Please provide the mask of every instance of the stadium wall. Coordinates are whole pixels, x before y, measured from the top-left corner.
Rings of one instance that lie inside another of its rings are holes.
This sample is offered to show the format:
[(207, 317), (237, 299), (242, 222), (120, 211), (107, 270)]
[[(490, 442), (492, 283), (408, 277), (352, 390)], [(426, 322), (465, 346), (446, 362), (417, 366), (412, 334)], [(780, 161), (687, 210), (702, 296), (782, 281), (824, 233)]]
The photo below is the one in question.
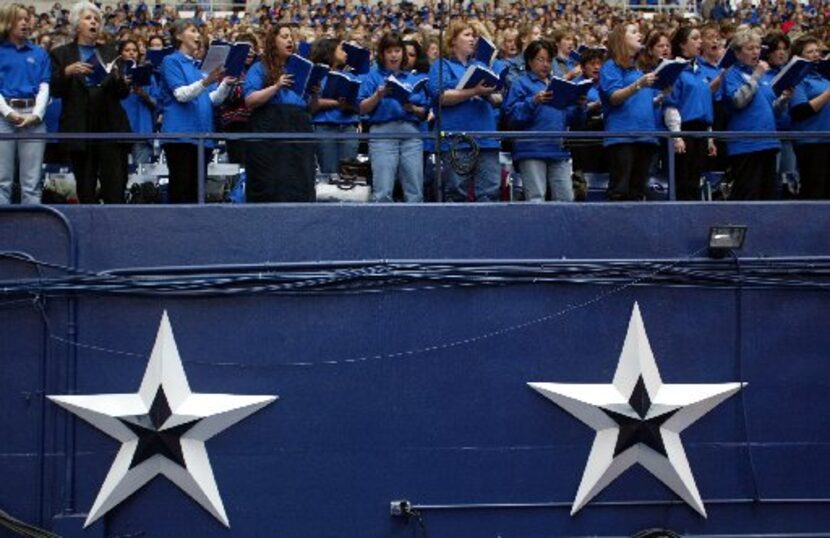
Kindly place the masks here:
[[(417, 537), (417, 520), (390, 516), (391, 501), (405, 499), (418, 506), (429, 536), (621, 536), (654, 526), (699, 535), (830, 534), (830, 429), (828, 296), (826, 289), (785, 286), (654, 285), (661, 272), (705, 257), (709, 226), (729, 223), (749, 226), (739, 260), (793, 261), (792, 279), (809, 280), (830, 251), (830, 213), (826, 204), (619, 204), (430, 206), (88, 207), (0, 209), (0, 327), (3, 365), (0, 377), (0, 511), (67, 536), (174, 536)], [(191, 389), (203, 393), (279, 395), (278, 400), (205, 443), (230, 524), (228, 529), (167, 479), (158, 476), (85, 530), (81, 527), (118, 450), (120, 443), (45, 400), (44, 395), (130, 393), (137, 391), (164, 311), (168, 313)], [(708, 517), (701, 517), (640, 466), (626, 472), (575, 515), (569, 515), (595, 432), (529, 388), (527, 382), (611, 383), (634, 302), (638, 302), (657, 363), (665, 383), (749, 383), (741, 393), (719, 405), (681, 435)], [(72, 288), (43, 294), (36, 282), (65, 274), (64, 265), (95, 273), (132, 268), (273, 264), (361, 261), (381, 271), (385, 260), (417, 260), (450, 266), (487, 260), (495, 268), (527, 260), (572, 261), (574, 265), (612, 260), (657, 260), (642, 273), (626, 273), (609, 285), (587, 277), (583, 283), (505, 282), (378, 285), (376, 291), (208, 296), (180, 296)], [(728, 257), (711, 266), (730, 275), (742, 268)], [(32, 286), (30, 294), (11, 293), (24, 281)], [(47, 262), (37, 270), (20, 256)]]

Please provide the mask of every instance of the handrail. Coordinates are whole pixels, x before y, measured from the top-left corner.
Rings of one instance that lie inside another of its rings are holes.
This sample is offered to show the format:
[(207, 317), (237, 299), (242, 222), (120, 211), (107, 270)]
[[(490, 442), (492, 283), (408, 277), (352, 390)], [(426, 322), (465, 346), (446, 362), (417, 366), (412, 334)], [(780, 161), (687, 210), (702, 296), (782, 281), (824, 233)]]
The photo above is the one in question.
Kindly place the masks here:
[[(607, 138), (646, 138), (667, 140), (678, 137), (691, 138), (709, 138), (721, 140), (754, 140), (763, 139), (796, 140), (804, 138), (830, 140), (830, 131), (689, 131), (675, 132), (660, 130), (656, 131), (622, 131), (618, 132), (600, 131), (448, 131), (412, 133), (329, 133), (323, 134), (315, 132), (299, 133), (291, 132), (257, 133), (253, 132), (233, 133), (218, 132), (147, 133), (0, 133), (0, 140), (43, 140), (58, 142), (66, 140), (106, 141), (119, 140), (130, 142), (146, 140), (171, 141), (184, 139), (196, 142), (199, 162), (203, 162), (206, 144), (215, 140), (242, 140), (253, 141), (276, 140), (313, 143), (319, 140), (370, 140), (374, 139), (405, 140), (416, 138), (424, 140), (439, 140), (442, 144), (460, 136), (473, 136), (478, 139), (517, 140), (531, 139), (535, 141), (556, 139), (563, 140), (601, 140)], [(667, 144), (665, 149), (669, 200), (676, 200), (675, 172), (674, 167), (675, 156), (672, 146)], [(203, 167), (197, 167), (197, 203), (204, 204), (206, 171)]]

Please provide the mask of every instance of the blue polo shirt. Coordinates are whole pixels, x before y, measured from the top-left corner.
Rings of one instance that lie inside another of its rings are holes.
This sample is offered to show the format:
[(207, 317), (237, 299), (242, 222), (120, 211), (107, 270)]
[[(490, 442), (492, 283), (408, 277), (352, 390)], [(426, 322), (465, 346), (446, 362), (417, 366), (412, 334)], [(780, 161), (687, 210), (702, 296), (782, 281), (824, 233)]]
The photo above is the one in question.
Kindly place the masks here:
[[(161, 133), (172, 133), (184, 132), (205, 133), (214, 131), (213, 115), (213, 106), (208, 94), (217, 88), (217, 84), (212, 84), (206, 88), (194, 99), (185, 103), (179, 102), (174, 96), (174, 91), (181, 87), (187, 86), (203, 79), (206, 75), (199, 70), (196, 60), (176, 51), (163, 59), (160, 69), (161, 75), (161, 104), (163, 115)], [(190, 139), (182, 142), (192, 142)]]
[[(649, 131), (657, 131), (657, 126), (654, 102), (655, 91), (650, 88), (642, 88), (620, 104), (615, 106), (610, 103), (611, 96), (614, 92), (634, 83), (642, 77), (643, 73), (636, 67), (622, 67), (609, 58), (603, 65), (600, 71), (600, 97), (603, 105), (605, 132)], [(612, 138), (604, 138), (603, 145), (608, 146), (623, 143), (657, 143), (657, 139), (652, 137), (630, 138)]]
[[(258, 61), (248, 71), (243, 86), (243, 93), (246, 98), (252, 93), (263, 89), (268, 86), (267, 80), (268, 80), (266, 69), (263, 63)], [(270, 100), (265, 104), (269, 105), (278, 104), (294, 106), (305, 109), (308, 105), (306, 97), (298, 95), (297, 93), (284, 87), (279, 89)]]
[[(401, 103), (396, 99), (389, 97), (383, 97), (375, 108), (365, 119), (369, 124), (380, 124), (395, 121), (404, 121), (420, 125), (421, 119), (413, 113), (406, 111)], [(411, 84), (423, 76), (410, 73), (403, 71), (395, 73), (375, 65), (365, 77), (361, 85), (358, 98), (359, 102), (372, 96), (381, 85), (385, 84), (386, 79), (392, 75), (405, 84)], [(426, 94), (422, 91), (412, 94), (410, 103), (420, 106), (427, 106)]]
[(34, 98), (37, 94), (41, 83), (49, 83), (51, 76), (51, 65), (49, 57), (45, 50), (27, 41), (19, 47), (7, 40), (0, 43), (0, 94), (7, 100), (13, 98), (27, 99)]
[[(717, 65), (709, 63), (703, 56), (698, 56), (696, 59), (696, 63), (699, 67), (701, 71), (701, 77), (707, 84), (710, 83), (717, 78), (721, 70)], [(716, 102), (722, 101), (723, 97), (723, 81), (717, 91), (712, 93), (712, 99)]]
[[(531, 72), (529, 72), (515, 81), (504, 103), (503, 110), (511, 129), (530, 131), (565, 131), (570, 126), (575, 125), (584, 114), (580, 115), (581, 107), (573, 106), (563, 110), (544, 104), (534, 103), (534, 96), (547, 88), (547, 83)], [(518, 139), (513, 143), (512, 157), (515, 162), (525, 159), (565, 160), (570, 158), (570, 153), (562, 147), (562, 139), (524, 140)]]
[[(132, 132), (137, 133), (148, 134), (154, 132), (154, 115), (155, 109), (150, 106), (146, 101), (134, 92), (130, 92), (128, 96), (121, 100), (121, 104), (125, 111), (131, 127)], [(152, 99), (156, 100), (157, 106), (160, 95), (158, 84), (151, 77), (151, 84), (142, 88)]]
[[(769, 79), (761, 78), (758, 83), (758, 89), (749, 103), (742, 109), (735, 108), (732, 99), (736, 92), (747, 83), (753, 72), (753, 67), (737, 63), (727, 71), (723, 84), (724, 100), (730, 113), (727, 127), (728, 131), (775, 131), (776, 127), (773, 106), (775, 98)], [(776, 139), (729, 139), (727, 143), (727, 155), (736, 155), (780, 148), (780, 141)]]
[(709, 126), (713, 124), (714, 117), (712, 93), (704, 70), (699, 67), (696, 60), (686, 67), (681, 73), (674, 85), (671, 94), (666, 98), (665, 105), (677, 108), (683, 122), (696, 121), (703, 121)]
[[(490, 101), (480, 97), (474, 97), (452, 106), (441, 106), (442, 122), (440, 128), (444, 131), (462, 131), (466, 132), (485, 131), (493, 131), (497, 130), (496, 117)], [(433, 108), (437, 109), (439, 96), (446, 90), (455, 89), (468, 67), (474, 64), (485, 66), (481, 62), (473, 61), (462, 63), (457, 58), (445, 59), (434, 61), (430, 68), (428, 88), (433, 100)], [(499, 139), (490, 139), (476, 138), (480, 148), (487, 149), (498, 149), (500, 145)], [(439, 85), (439, 73), (443, 68), (443, 85)], [(447, 151), (450, 145), (442, 145), (442, 151)]]
[[(830, 81), (829, 81), (817, 73), (813, 72), (802, 80), (794, 89), (793, 95), (790, 101), (790, 107), (797, 106), (808, 102), (830, 88)], [(830, 131), (830, 104), (825, 104), (819, 111), (802, 121), (792, 123), (793, 130), (806, 132), (813, 131)], [(794, 141), (795, 145), (806, 144), (822, 143), (826, 144), (830, 143), (830, 139), (810, 138), (802, 138)]]
[[(317, 124), (350, 125), (357, 125), (360, 121), (360, 115), (356, 112), (352, 112), (343, 109), (339, 106), (320, 110), (312, 116), (312, 123)], [(328, 76), (325, 76), (320, 83), (320, 87), (325, 88)], [(358, 104), (360, 100), (358, 97)]]

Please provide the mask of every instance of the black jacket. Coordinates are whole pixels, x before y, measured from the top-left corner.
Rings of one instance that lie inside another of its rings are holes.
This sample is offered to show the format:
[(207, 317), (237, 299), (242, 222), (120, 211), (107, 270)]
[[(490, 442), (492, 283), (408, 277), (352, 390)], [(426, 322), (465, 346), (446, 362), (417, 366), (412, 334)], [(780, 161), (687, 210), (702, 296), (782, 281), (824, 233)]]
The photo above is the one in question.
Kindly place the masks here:
[[(51, 94), (62, 99), (62, 110), (60, 120), (60, 132), (72, 133), (89, 132), (131, 132), (129, 121), (120, 101), (128, 95), (130, 90), (128, 85), (115, 71), (106, 77), (99, 87), (87, 87), (83, 75), (65, 76), (66, 67), (80, 60), (80, 51), (76, 41), (56, 48), (51, 51), (52, 73), (50, 88)], [(97, 49), (103, 61), (109, 64), (116, 56), (116, 52), (110, 47), (98, 45)], [(71, 141), (67, 144), (71, 150), (82, 150), (86, 148), (85, 141)]]

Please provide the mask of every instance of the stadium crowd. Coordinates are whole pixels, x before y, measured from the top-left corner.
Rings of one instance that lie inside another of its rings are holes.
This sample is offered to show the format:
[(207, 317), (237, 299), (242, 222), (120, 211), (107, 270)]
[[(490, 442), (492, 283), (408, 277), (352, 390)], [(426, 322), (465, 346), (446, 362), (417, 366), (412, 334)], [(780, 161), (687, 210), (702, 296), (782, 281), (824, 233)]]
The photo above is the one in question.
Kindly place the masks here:
[[(263, 4), (249, 12), (241, 6), (219, 17), (192, 3), (185, 19), (171, 5), (141, 1), (101, 7), (84, 1), (65, 8), (58, 2), (45, 14), (20, 4), (4, 4), (0, 11), (0, 133), (124, 133), (125, 140), (66, 140), (46, 151), (46, 140), (0, 140), (0, 204), (10, 203), (14, 179), (19, 182), (21, 203), (41, 203), (44, 159), (66, 162), (73, 173), (80, 203), (124, 203), (130, 161), (142, 165), (159, 157), (148, 141), (127, 142), (130, 133), (319, 133), (318, 141), (290, 140), (227, 141), (228, 160), (245, 166), (247, 202), (312, 202), (316, 177), (337, 172), (365, 151), (370, 157), (373, 201), (496, 201), (502, 198), (504, 169), (500, 154), (509, 153), (528, 201), (579, 199), (584, 171), (608, 171), (608, 200), (645, 200), (648, 179), (672, 149), (678, 200), (700, 200), (700, 178), (707, 170), (726, 171), (730, 200), (762, 200), (779, 198), (781, 178), (798, 178), (801, 199), (830, 199), (830, 140), (806, 133), (830, 130), (830, 86), (826, 70), (830, 7), (828, 0), (741, 2), (735, 9), (725, 0), (705, 0), (693, 14), (687, 9), (650, 10), (647, 0), (633, 10), (613, 7), (600, 0), (548, 0), (436, 3), (294, 0)], [(196, 202), (198, 169), (205, 169), (215, 148), (211, 140), (201, 155), (194, 140), (178, 139), (163, 143), (171, 203)], [(230, 77), (221, 66), (204, 73), (199, 64), (213, 42), (252, 44), (239, 75)], [(295, 86), (289, 59), (299, 53), (328, 66), (322, 78), (300, 91)], [(498, 140), (482, 136), (446, 138), (421, 136), (430, 132), (478, 132), (499, 130), (533, 132), (527, 139)], [(772, 83), (795, 55), (811, 64), (793, 84), (780, 89)], [(608, 135), (594, 144), (538, 135), (568, 130), (603, 131)], [(670, 58), (686, 60), (675, 81), (661, 88), (657, 65)], [(586, 83), (587, 92), (565, 103), (552, 79)], [(717, 131), (797, 132), (795, 137), (741, 137), (718, 140)], [(150, 77), (140, 85), (133, 80), (133, 69), (167, 48)], [(497, 78), (465, 86), (462, 80), (473, 66), (487, 67)], [(357, 98), (325, 92), (339, 77), (354, 84)], [(354, 67), (354, 53), (370, 50), (372, 67), (365, 74)], [(329, 135), (362, 132), (376, 134), (363, 149), (357, 140)], [(436, 153), (440, 161), (442, 193), (433, 192)], [(494, 43), (493, 58), (477, 57), (484, 42)], [(724, 63), (727, 50), (734, 54), (731, 66)], [(403, 98), (395, 93), (395, 84), (407, 90)], [(711, 137), (682, 134), (710, 131)]]

